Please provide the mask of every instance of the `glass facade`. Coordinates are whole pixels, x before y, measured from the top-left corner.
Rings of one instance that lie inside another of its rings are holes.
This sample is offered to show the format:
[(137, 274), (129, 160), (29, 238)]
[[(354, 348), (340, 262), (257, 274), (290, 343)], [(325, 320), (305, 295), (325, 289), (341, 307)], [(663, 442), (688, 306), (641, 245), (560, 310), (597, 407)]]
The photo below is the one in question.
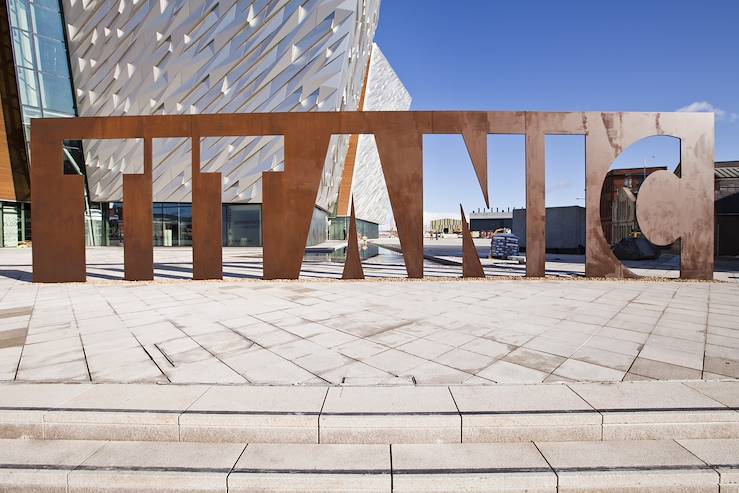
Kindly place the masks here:
[(101, 203), (92, 203), (85, 214), (85, 223), (86, 245), (89, 246), (100, 246), (106, 244), (106, 240), (104, 210)]
[[(343, 216), (330, 218), (329, 237), (330, 240), (345, 240), (349, 230), (349, 217)], [(369, 239), (375, 239), (379, 238), (379, 225), (375, 223), (358, 219), (356, 219), (358, 234)]]
[(242, 247), (251, 246), (262, 246), (261, 227), (261, 204), (227, 204), (223, 206), (223, 246), (238, 246)]
[(23, 122), (26, 135), (26, 143), (30, 141), (30, 119), (37, 117), (58, 117), (75, 116), (76, 112), (65, 39), (62, 14), (58, 0), (8, 0), (8, 9), (21, 104)]
[(308, 236), (307, 245), (315, 245), (324, 242), (328, 239), (329, 219), (328, 213), (321, 209), (314, 207)]
[[(222, 204), (222, 245), (230, 247), (262, 247), (262, 204)], [(153, 242), (155, 246), (192, 246), (192, 205), (188, 203), (169, 203), (155, 202), (153, 206)], [(111, 203), (90, 203), (84, 217), (86, 241), (87, 246), (122, 246), (125, 232), (124, 207), (120, 201)], [(31, 239), (31, 203), (0, 202), (0, 247), (16, 247)], [(309, 233), (308, 244), (313, 246), (326, 240), (326, 226), (327, 216), (325, 212), (316, 208)], [(348, 217), (330, 218), (329, 239), (344, 239), (348, 226)], [(357, 220), (357, 224), (360, 235), (370, 238), (378, 238), (378, 225), (367, 221)]]
[[(30, 124), (32, 118), (51, 117), (76, 117), (76, 109), (68, 57), (63, 17), (59, 0), (7, 0), (10, 30), (27, 155), (30, 156)], [(3, 208), (3, 246), (12, 246), (14, 237), (20, 242), (30, 239), (30, 230), (27, 226), (31, 216), (24, 211), (31, 209), (28, 203), (4, 203)], [(103, 210), (90, 204), (86, 196), (85, 224), (87, 245), (105, 244)], [(80, 141), (64, 141), (64, 173), (85, 175), (82, 145)], [(24, 226), (20, 228), (11, 226), (14, 208)]]
[(154, 232), (153, 233), (155, 246), (192, 246), (192, 206), (188, 203), (155, 203), (153, 209), (154, 218), (153, 221)]
[[(155, 246), (192, 246), (192, 205), (188, 203), (167, 203), (155, 202), (153, 206), (153, 240)], [(222, 208), (223, 232), (223, 246), (262, 246), (261, 229), (261, 204), (224, 204)], [(104, 220), (107, 232), (104, 244), (112, 246), (122, 246), (125, 234), (124, 204), (120, 202), (107, 204), (107, 212)]]
[(16, 247), (31, 239), (31, 227), (30, 223), (31, 215), (31, 207), (29, 203), (4, 202), (0, 202), (0, 216), (2, 220), (0, 222), (0, 246), (5, 247)]

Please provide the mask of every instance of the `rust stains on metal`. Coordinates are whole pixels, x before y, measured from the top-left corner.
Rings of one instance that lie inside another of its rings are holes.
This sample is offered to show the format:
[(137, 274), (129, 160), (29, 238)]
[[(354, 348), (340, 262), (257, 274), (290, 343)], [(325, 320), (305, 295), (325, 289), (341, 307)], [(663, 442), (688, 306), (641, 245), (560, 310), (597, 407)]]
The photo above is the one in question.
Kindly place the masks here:
[[(32, 189), (31, 187), (33, 242), (32, 254), (33, 270), (32, 278), (34, 282), (82, 282), (86, 281), (83, 177), (79, 175), (63, 175), (63, 138), (58, 127), (38, 132), (36, 136), (32, 137), (31, 152), (34, 157), (34, 164), (31, 168)], [(37, 129), (39, 120), (34, 120)]]
[(376, 143), (386, 183), (404, 259), (408, 278), (423, 278), (423, 171), (422, 128), (430, 123), (423, 118), (415, 118), (413, 112), (398, 112), (396, 118), (388, 119), (385, 125), (375, 129)]
[(462, 205), (460, 203), (460, 209), (462, 225), (463, 247), (463, 278), (484, 278), (485, 274), (475, 245), (469, 228)]
[(331, 135), (330, 122), (317, 113), (307, 113), (300, 125), (292, 125), (285, 131), (284, 171), (280, 172), (271, 171), (263, 173), (263, 262), (265, 279), (297, 279), (300, 272), (313, 211), (315, 204)]
[(123, 179), (123, 193), (125, 234), (124, 243), (124, 279), (132, 281), (153, 280), (153, 235), (152, 167), (152, 138), (144, 138), (144, 169), (143, 174), (124, 174)]
[(202, 173), (200, 169), (200, 135), (192, 135), (192, 162), (192, 212), (193, 230), (192, 234), (193, 252), (193, 279), (201, 280), (214, 279), (222, 279), (223, 275), (222, 264), (222, 244), (221, 195), (222, 181), (220, 173)]
[(351, 208), (349, 230), (347, 238), (346, 257), (342, 277), (342, 279), (365, 279), (364, 275), (359, 248), (358, 237), (355, 213), (353, 200), (351, 201)]
[[(607, 171), (619, 154), (637, 140), (653, 135), (671, 135), (681, 140), (681, 178), (655, 173), (644, 182), (637, 204), (637, 215), (646, 237), (658, 243), (681, 238), (681, 278), (711, 279), (713, 275), (713, 182), (714, 122), (712, 114), (691, 113), (412, 112), (331, 112), (209, 115), (170, 115), (123, 117), (39, 119), (32, 120), (33, 279), (37, 282), (85, 281), (85, 257), (83, 183), (81, 176), (63, 175), (61, 146), (64, 139), (144, 138), (150, 147), (151, 138), (184, 137), (193, 140), (193, 278), (219, 280), (222, 276), (221, 245), (221, 174), (200, 172), (200, 137), (281, 135), (285, 136), (285, 171), (263, 174), (263, 200), (264, 278), (298, 278), (330, 137), (334, 134), (374, 134), (409, 277), (423, 277), (423, 194), (422, 135), (430, 133), (455, 133), (463, 135), (487, 201), (487, 133), (526, 135), (527, 227), (527, 276), (545, 275), (545, 134), (586, 135), (586, 276), (629, 277), (633, 275), (612, 253), (600, 225), (599, 195)], [(150, 214), (151, 189), (145, 182), (145, 175), (124, 177), (127, 232), (136, 231), (126, 248), (126, 279), (150, 278), (150, 242), (144, 239)], [(145, 153), (150, 181), (150, 148)]]
[(546, 216), (545, 201), (545, 136), (539, 114), (533, 113), (527, 113), (526, 118), (526, 276), (531, 277), (543, 277), (545, 273)]

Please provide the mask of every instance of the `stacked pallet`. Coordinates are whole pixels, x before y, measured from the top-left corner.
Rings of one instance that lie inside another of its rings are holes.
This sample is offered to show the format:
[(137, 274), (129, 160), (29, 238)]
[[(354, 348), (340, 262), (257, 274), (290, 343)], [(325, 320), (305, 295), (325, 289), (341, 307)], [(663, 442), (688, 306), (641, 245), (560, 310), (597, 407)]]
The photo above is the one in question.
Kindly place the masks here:
[(515, 235), (508, 233), (501, 233), (494, 236), (491, 243), (491, 258), (506, 258), (518, 255), (519, 251), (519, 240)]

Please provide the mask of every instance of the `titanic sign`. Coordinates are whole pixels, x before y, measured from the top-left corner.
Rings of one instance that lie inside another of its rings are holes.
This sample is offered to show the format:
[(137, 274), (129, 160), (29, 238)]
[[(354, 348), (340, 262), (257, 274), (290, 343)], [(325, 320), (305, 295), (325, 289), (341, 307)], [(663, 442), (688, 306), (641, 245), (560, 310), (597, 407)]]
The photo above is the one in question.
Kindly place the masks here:
[[(664, 246), (680, 238), (682, 279), (712, 279), (714, 230), (713, 196), (714, 116), (707, 113), (491, 112), (406, 111), (402, 112), (351, 112), (183, 115), (42, 119), (32, 120), (32, 178), (33, 280), (37, 282), (69, 282), (86, 280), (83, 176), (63, 174), (62, 147), (64, 139), (144, 139), (144, 174), (123, 176), (123, 201), (125, 205), (124, 277), (128, 280), (151, 280), (153, 276), (152, 207), (152, 139), (179, 137), (192, 139), (193, 275), (194, 279), (222, 279), (221, 214), (221, 173), (205, 173), (200, 170), (200, 141), (201, 137), (284, 135), (284, 170), (263, 173), (263, 254), (265, 279), (298, 279), (316, 197), (331, 136), (338, 134), (374, 134), (409, 278), (423, 278), (423, 134), (461, 134), (464, 140), (487, 204), (488, 196), (487, 134), (520, 134), (526, 137), (526, 213), (527, 276), (538, 277), (545, 274), (545, 135), (585, 135), (586, 159), (586, 275), (592, 277), (635, 277), (613, 254), (603, 234), (600, 219), (600, 193), (610, 165), (628, 146), (645, 137), (665, 134), (681, 140), (681, 176), (663, 170), (651, 174), (642, 185), (637, 202), (637, 217), (641, 230), (651, 242)], [(476, 253), (470, 247), (469, 229), (464, 227), (464, 276), (483, 276)], [(343, 278), (358, 278), (363, 275), (357, 249), (350, 247)]]

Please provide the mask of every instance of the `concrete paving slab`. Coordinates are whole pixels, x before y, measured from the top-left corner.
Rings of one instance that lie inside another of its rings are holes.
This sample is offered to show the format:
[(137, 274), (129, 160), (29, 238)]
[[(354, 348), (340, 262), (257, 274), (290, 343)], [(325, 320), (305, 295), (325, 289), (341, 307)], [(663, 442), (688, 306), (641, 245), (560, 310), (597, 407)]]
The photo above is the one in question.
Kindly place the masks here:
[(179, 419), (181, 439), (187, 441), (201, 441), (247, 442), (251, 443), (266, 442), (318, 443), (318, 418), (328, 389), (320, 387), (277, 387), (255, 386), (213, 386), (183, 413)]
[(37, 384), (15, 383), (2, 383), (0, 387), (0, 438), (13, 438), (40, 439), (44, 438), (44, 417), (47, 409), (60, 407), (66, 402), (90, 388), (90, 384)]
[(739, 381), (692, 381), (683, 383), (687, 386), (697, 391), (722, 404), (732, 408), (739, 409)]
[(739, 491), (739, 439), (684, 439), (677, 442), (684, 447), (705, 463), (711, 466), (718, 471), (720, 478), (720, 491), (724, 493), (728, 492), (735, 493)]
[(692, 438), (728, 438), (739, 437), (739, 413), (680, 382), (635, 381), (609, 384), (605, 383), (586, 384), (582, 383), (574, 383), (569, 386), (595, 408), (603, 414), (603, 440), (610, 440)]
[(179, 415), (208, 389), (204, 386), (172, 386), (137, 384), (90, 385), (87, 390), (66, 401), (63, 406), (53, 412), (47, 412), (44, 417), (44, 437), (51, 439), (147, 440), (164, 441), (179, 441)]
[(455, 443), (460, 441), (461, 422), (454, 400), (446, 387), (335, 387), (329, 389), (320, 419), (320, 443)]
[(392, 446), (393, 470), (393, 492), (428, 492), (451, 491), (479, 492), (502, 491), (555, 492), (557, 488), (557, 478), (533, 443), (505, 444), (449, 444), (435, 445), (401, 444)]
[(226, 493), (227, 489), (226, 481), (228, 475), (245, 448), (245, 444), (180, 443), (164, 442), (155, 443), (147, 442), (108, 442), (83, 462), (80, 467), (71, 472), (68, 477), (69, 492), (97, 491), (138, 492), (219, 491)]
[(555, 442), (536, 444), (548, 462), (556, 472), (558, 479), (558, 492), (590, 492), (603, 491), (605, 484), (608, 491), (639, 491), (662, 492), (682, 491), (701, 492), (717, 491), (718, 473), (673, 440), (656, 441), (642, 440), (636, 441)]
[(70, 471), (78, 466), (103, 445), (103, 442), (87, 441), (69, 441), (62, 443), (52, 441), (36, 440), (10, 440), (0, 439), (0, 491), (14, 492), (25, 491), (67, 493), (67, 478)]
[(249, 444), (228, 478), (228, 492), (247, 492), (262, 491), (285, 492), (390, 492), (392, 487), (390, 449), (389, 445), (324, 444), (320, 445), (290, 444)]
[[(629, 379), (637, 377), (664, 379), (739, 377), (732, 321), (739, 315), (734, 305), (739, 297), (739, 283), (688, 283), (600, 280), (441, 280), (429, 269), (429, 280), (421, 282), (370, 280), (363, 282), (250, 282), (234, 279), (214, 282), (162, 280), (123, 286), (118, 281), (92, 281), (88, 284), (36, 285), (0, 275), (0, 287), (15, 296), (0, 305), (0, 310), (21, 307), (30, 312), (29, 333), (23, 346), (0, 349), (0, 380), (54, 381), (212, 383), (291, 385), (338, 384), (344, 377), (337, 372), (358, 360), (394, 377), (430, 383), (458, 383), (464, 375), (441, 369), (442, 365), (492, 381), (519, 383), (535, 380), (590, 381)], [(113, 268), (120, 267), (119, 249), (94, 249), (87, 253)], [(180, 262), (187, 256), (184, 249), (157, 249), (157, 255)], [(224, 249), (225, 264), (243, 261), (241, 249)], [(320, 276), (338, 274), (337, 264), (325, 263)], [(0, 261), (17, 254), (1, 251)]]
[(507, 442), (541, 440), (596, 440), (601, 438), (601, 416), (586, 402), (565, 385), (498, 385), (481, 387), (471, 386), (451, 386), (450, 390), (462, 415), (462, 441), (466, 443), (471, 442)]

